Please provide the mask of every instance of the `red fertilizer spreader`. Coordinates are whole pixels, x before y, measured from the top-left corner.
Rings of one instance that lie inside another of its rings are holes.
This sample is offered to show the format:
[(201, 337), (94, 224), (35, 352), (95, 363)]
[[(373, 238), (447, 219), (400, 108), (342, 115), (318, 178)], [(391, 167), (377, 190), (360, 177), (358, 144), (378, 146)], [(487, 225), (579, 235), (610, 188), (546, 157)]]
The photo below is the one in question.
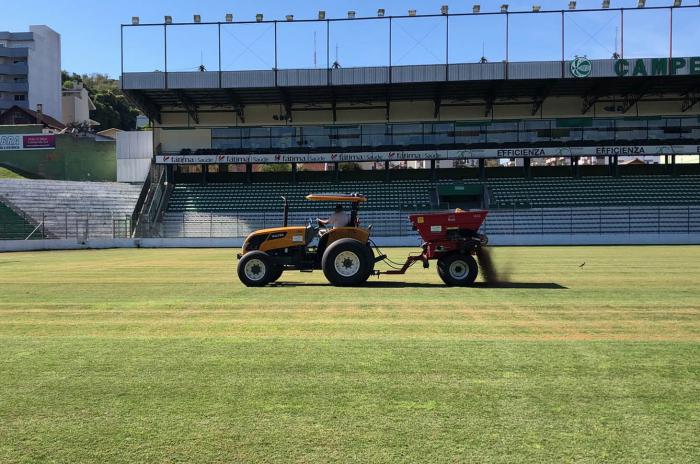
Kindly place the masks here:
[(474, 257), (488, 241), (487, 236), (477, 233), (489, 212), (485, 210), (466, 210), (456, 209), (445, 211), (412, 214), (408, 216), (414, 228), (422, 238), (422, 252), (417, 255), (410, 255), (401, 268), (384, 271), (385, 274), (402, 274), (416, 262), (421, 261), (424, 268), (428, 268), (430, 260), (437, 259), (438, 274), (447, 285), (471, 285), (478, 275), (478, 265)]

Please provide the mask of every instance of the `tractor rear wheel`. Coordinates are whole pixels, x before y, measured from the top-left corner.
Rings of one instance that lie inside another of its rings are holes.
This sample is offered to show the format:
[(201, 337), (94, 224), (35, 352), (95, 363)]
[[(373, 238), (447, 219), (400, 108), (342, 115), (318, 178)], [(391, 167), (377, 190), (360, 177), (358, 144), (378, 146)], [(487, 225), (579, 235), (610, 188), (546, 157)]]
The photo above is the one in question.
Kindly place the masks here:
[(283, 266), (279, 265), (275, 265), (272, 272), (271, 273), (269, 281), (271, 283), (276, 282), (281, 276), (283, 272)]
[(478, 265), (474, 257), (468, 254), (461, 254), (455, 253), (439, 259), (437, 264), (438, 274), (447, 286), (468, 286), (474, 283), (478, 274)]
[(322, 268), (325, 276), (332, 285), (339, 286), (352, 286), (364, 283), (370, 275), (371, 255), (367, 246), (355, 239), (346, 238), (337, 240), (328, 247), (324, 253), (322, 259)]
[(242, 256), (237, 267), (237, 273), (239, 278), (243, 284), (249, 287), (260, 287), (265, 285), (270, 282), (275, 270), (275, 266), (267, 253), (260, 251), (251, 251)]

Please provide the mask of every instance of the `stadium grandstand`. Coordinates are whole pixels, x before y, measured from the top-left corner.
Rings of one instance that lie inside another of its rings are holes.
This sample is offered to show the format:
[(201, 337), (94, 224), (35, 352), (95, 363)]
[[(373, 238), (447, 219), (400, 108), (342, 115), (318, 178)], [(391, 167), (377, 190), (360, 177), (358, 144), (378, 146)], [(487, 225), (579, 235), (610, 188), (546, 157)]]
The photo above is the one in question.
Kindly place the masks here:
[[(154, 174), (142, 212), (139, 233), (168, 237), (241, 236), (258, 227), (276, 224), (281, 220), (281, 196), (288, 198), (293, 221), (327, 213), (303, 198), (311, 192), (360, 192), (370, 196), (363, 218), (374, 225), (375, 234), (410, 235), (405, 212), (456, 207), (486, 207), (492, 211), (484, 226), (493, 233), (621, 232), (670, 231), (697, 232), (700, 225), (700, 123), (698, 99), (700, 72), (700, 57), (672, 55), (655, 57), (625, 57), (623, 35), (619, 50), (609, 57), (565, 56), (564, 27), (567, 15), (605, 14), (624, 22), (626, 9), (514, 12), (506, 7), (498, 12), (451, 13), (444, 8), (439, 15), (363, 18), (321, 19), (311, 21), (327, 33), (327, 56), (334, 27), (371, 24), (388, 28), (388, 62), (383, 66), (343, 66), (327, 57), (326, 68), (281, 68), (277, 33), (295, 19), (249, 22), (137, 24), (122, 26), (122, 37), (140, 27), (165, 30), (162, 72), (122, 72), (122, 89), (152, 120), (154, 131)], [(508, 59), (509, 16), (535, 20), (545, 13), (561, 18), (561, 60), (521, 62)], [(462, 21), (501, 16), (507, 24), (504, 61), (452, 62), (448, 49), (457, 38), (447, 32)], [(408, 27), (415, 21), (432, 21), (445, 27), (445, 59), (440, 63), (401, 65), (392, 63), (392, 25), (401, 22)], [(227, 53), (220, 37), (239, 26), (270, 27), (274, 30), (273, 69), (226, 69), (220, 57)], [(184, 25), (211, 29), (218, 32), (218, 69), (168, 70), (168, 59), (179, 52), (166, 46), (168, 38)], [(649, 8), (658, 16), (699, 13), (696, 6)]]
[[(437, 14), (379, 15), (372, 17), (327, 18), (324, 11), (315, 19), (266, 20), (260, 15), (252, 21), (203, 22), (199, 16), (192, 22), (141, 23), (138, 17), (122, 27), (121, 88), (149, 119), (153, 132), (153, 159), (143, 187), (130, 185), (123, 204), (96, 201), (102, 235), (120, 237), (242, 237), (257, 228), (281, 223), (283, 196), (289, 200), (291, 222), (329, 214), (303, 199), (308, 193), (362, 193), (370, 197), (361, 217), (378, 236), (415, 236), (406, 219), (407, 212), (449, 208), (487, 208), (491, 211), (483, 227), (492, 235), (663, 232), (700, 233), (700, 52), (695, 41), (678, 47), (679, 38), (700, 15), (700, 6), (678, 3), (666, 6), (579, 9), (573, 1), (568, 10), (513, 11), (506, 5), (496, 11), (450, 12), (446, 6)], [(625, 43), (635, 43), (634, 15), (643, 10), (669, 30), (667, 53), (649, 57), (625, 50)], [(551, 39), (542, 44), (543, 54), (557, 59), (521, 60), (513, 53), (514, 22), (551, 30)], [(497, 24), (503, 51), (490, 58), (473, 59), (462, 53), (463, 45), (474, 41), (467, 24)], [(333, 43), (353, 44), (352, 36), (360, 29), (376, 42), (377, 51), (369, 64), (354, 59), (331, 58)], [(313, 30), (313, 66), (291, 66), (284, 38), (307, 35)], [(581, 28), (602, 22), (605, 37), (616, 37), (608, 50), (587, 50), (585, 41), (570, 35), (571, 23)], [(45, 228), (47, 235), (81, 236), (68, 204), (55, 209), (65, 216)], [(401, 43), (397, 31), (430, 31), (445, 37), (422, 44), (420, 39), (397, 58)], [(49, 224), (36, 208), (24, 212), (17, 198), (5, 198), (28, 225)], [(261, 66), (234, 66), (227, 59), (233, 52), (253, 54)], [(206, 50), (191, 60), (178, 45), (184, 38)], [(142, 55), (145, 46), (155, 61), (145, 68), (131, 65), (130, 55)], [(430, 50), (427, 60), (405, 64), (412, 48)], [(317, 37), (322, 46), (317, 64)], [(586, 14), (600, 22), (586, 23)], [(264, 47), (252, 42), (270, 39)]]

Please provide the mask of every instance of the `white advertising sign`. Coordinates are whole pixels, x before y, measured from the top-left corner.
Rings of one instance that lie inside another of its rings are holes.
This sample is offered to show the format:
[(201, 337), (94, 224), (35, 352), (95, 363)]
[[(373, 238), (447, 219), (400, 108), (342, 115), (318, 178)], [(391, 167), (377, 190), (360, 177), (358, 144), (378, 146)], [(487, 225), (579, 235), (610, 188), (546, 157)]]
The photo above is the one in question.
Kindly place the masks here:
[(330, 163), (419, 160), (460, 160), (486, 158), (557, 157), (592, 156), (646, 156), (680, 154), (690, 155), (700, 154), (700, 145), (656, 145), (652, 146), (630, 145), (614, 146), (568, 147), (539, 147), (478, 149), (376, 152), (340, 153), (228, 155), (224, 154), (190, 155), (168, 154), (156, 156), (156, 164), (241, 164), (250, 163), (257, 164), (280, 163)]
[(55, 148), (55, 135), (31, 134), (0, 134), (0, 151), (19, 150), (51, 149)]

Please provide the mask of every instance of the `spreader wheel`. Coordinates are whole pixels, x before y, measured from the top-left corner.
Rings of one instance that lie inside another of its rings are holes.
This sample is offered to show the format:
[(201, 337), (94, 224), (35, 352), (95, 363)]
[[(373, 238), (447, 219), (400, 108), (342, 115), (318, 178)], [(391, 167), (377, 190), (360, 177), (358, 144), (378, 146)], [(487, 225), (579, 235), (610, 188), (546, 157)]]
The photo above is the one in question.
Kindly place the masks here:
[(455, 253), (439, 259), (437, 264), (438, 274), (445, 283), (450, 286), (468, 286), (474, 283), (478, 274), (478, 266), (476, 260), (470, 254), (461, 254)]
[(325, 276), (332, 285), (339, 286), (352, 286), (364, 283), (368, 278), (370, 274), (370, 267), (371, 255), (366, 245), (354, 239), (347, 238), (337, 240), (328, 247), (324, 253), (322, 259), (322, 268)]
[(237, 267), (237, 273), (239, 278), (243, 284), (249, 287), (260, 287), (265, 285), (270, 282), (275, 270), (275, 266), (267, 253), (260, 251), (251, 251), (242, 256)]

